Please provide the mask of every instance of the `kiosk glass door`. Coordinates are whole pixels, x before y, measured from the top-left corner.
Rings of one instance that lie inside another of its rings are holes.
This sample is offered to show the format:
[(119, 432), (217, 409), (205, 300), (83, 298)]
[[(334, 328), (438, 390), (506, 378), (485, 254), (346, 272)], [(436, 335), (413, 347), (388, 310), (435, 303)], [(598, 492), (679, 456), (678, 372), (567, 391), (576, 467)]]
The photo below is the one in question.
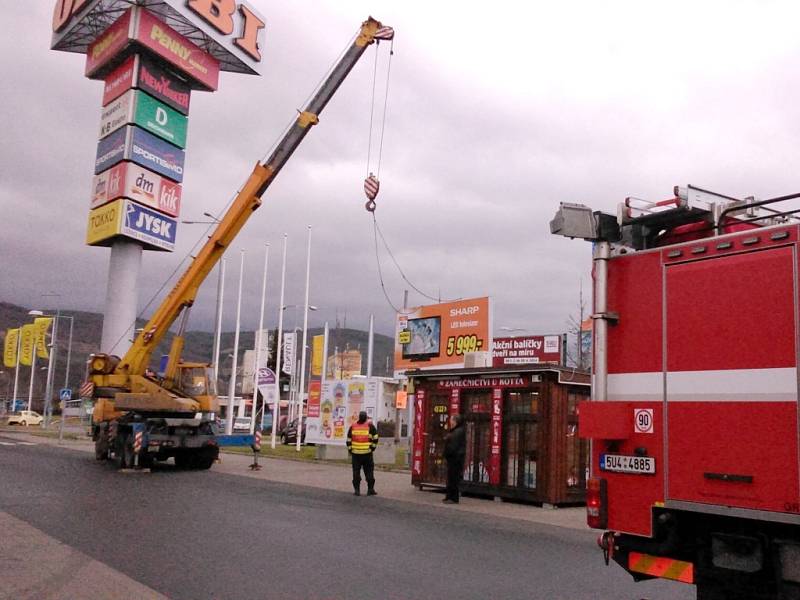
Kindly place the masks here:
[(512, 487), (530, 489), (537, 489), (540, 437), (541, 406), (539, 390), (508, 391), (505, 398), (503, 430), (504, 434), (503, 451), (503, 484)]
[(434, 394), (428, 397), (429, 407), (426, 412), (427, 420), (424, 436), (424, 478), (426, 482), (446, 484), (446, 465), (443, 455), (445, 437), (448, 431), (448, 417), (449, 395)]
[(488, 484), (490, 480), (489, 475), (491, 420), (491, 390), (462, 392), (462, 410), (465, 420), (467, 449), (463, 479), (467, 482)]

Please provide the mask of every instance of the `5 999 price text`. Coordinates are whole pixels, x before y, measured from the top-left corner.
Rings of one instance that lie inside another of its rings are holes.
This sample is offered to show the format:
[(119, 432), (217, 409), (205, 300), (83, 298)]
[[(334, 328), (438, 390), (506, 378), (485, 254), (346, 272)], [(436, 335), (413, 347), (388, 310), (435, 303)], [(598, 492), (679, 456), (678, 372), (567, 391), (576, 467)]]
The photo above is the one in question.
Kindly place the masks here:
[(463, 353), (478, 351), (483, 347), (484, 341), (473, 334), (474, 335), (454, 336), (448, 337), (446, 347), (446, 356), (452, 356), (454, 355), (459, 356), (465, 354)]

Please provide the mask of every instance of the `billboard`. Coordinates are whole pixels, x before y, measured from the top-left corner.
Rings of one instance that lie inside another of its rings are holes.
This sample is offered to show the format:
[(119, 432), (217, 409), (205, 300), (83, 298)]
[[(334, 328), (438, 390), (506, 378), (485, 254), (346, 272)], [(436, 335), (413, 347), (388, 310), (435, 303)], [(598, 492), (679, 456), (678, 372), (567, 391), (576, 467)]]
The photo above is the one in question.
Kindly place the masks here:
[(183, 180), (184, 151), (153, 135), (135, 126), (127, 125), (105, 137), (98, 144), (95, 165), (95, 174), (98, 174), (123, 160), (129, 160), (179, 183)]
[(90, 208), (96, 208), (121, 197), (126, 197), (173, 217), (179, 216), (182, 190), (180, 185), (132, 162), (122, 161), (111, 168), (95, 176), (93, 180), (90, 204)]
[(491, 299), (487, 297), (475, 298), (413, 308), (407, 313), (398, 313), (396, 322), (394, 363), (396, 376), (407, 370), (463, 367), (465, 354), (469, 352), (486, 351), (492, 347), (491, 324)]
[(176, 75), (143, 54), (138, 54), (129, 57), (105, 78), (102, 106), (106, 106), (131, 88), (138, 88), (184, 115), (188, 115), (189, 111), (191, 87)]
[(219, 60), (199, 47), (152, 14), (140, 7), (134, 6), (127, 11), (92, 42), (87, 48), (85, 74), (90, 79), (104, 78), (116, 65), (121, 53), (132, 53), (140, 46), (145, 47), (194, 81), (200, 88), (212, 91), (217, 90), (220, 67)]
[(359, 378), (352, 379), (329, 380), (322, 383), (318, 409), (309, 402), (309, 412), (306, 424), (306, 442), (339, 445), (345, 445), (347, 430), (356, 421), (361, 410), (366, 411), (369, 419), (377, 419), (377, 410), (379, 387), (374, 379)]
[(528, 364), (539, 364), (543, 363), (558, 364), (562, 363), (562, 335), (540, 335), (536, 336), (503, 337), (494, 339), (492, 349), (492, 367), (501, 367)]
[(87, 227), (87, 233), (86, 244), (108, 246), (114, 237), (121, 235), (142, 242), (146, 249), (173, 251), (174, 248), (177, 224), (175, 220), (123, 197), (99, 208), (90, 211)]
[(143, 129), (160, 137), (181, 148), (185, 148), (188, 123), (188, 118), (184, 115), (160, 102), (142, 91), (134, 89), (130, 89), (106, 105), (101, 110), (100, 128), (99, 137), (102, 138), (128, 124), (135, 124)]

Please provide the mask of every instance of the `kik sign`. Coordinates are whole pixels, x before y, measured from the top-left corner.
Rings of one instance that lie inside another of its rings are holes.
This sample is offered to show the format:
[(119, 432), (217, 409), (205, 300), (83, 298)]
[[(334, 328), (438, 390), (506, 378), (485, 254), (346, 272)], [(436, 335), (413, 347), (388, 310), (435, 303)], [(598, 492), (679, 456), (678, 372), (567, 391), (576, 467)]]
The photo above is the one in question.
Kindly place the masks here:
[(179, 216), (182, 189), (180, 185), (132, 162), (124, 161), (94, 177), (90, 204), (91, 208), (96, 208), (121, 197), (126, 197), (173, 217)]
[(188, 122), (187, 117), (158, 101), (142, 91), (131, 89), (102, 108), (101, 114), (100, 133), (101, 138), (106, 136), (127, 124), (133, 123), (181, 148), (185, 148)]

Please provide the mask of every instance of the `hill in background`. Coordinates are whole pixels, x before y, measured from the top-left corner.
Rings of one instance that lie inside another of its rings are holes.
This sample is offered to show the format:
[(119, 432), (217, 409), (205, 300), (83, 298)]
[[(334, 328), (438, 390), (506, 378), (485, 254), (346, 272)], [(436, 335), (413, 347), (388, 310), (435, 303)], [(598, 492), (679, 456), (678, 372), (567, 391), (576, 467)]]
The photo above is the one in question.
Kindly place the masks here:
[[(72, 348), (70, 361), (69, 386), (75, 390), (85, 378), (86, 360), (89, 354), (98, 351), (102, 332), (102, 314), (80, 311), (63, 311), (62, 315), (73, 316)], [(329, 356), (337, 347), (339, 351), (357, 349), (362, 353), (362, 374), (366, 373), (368, 341), (368, 332), (354, 329), (341, 328), (329, 330)], [(186, 361), (211, 362), (214, 339), (213, 333), (201, 331), (188, 331), (183, 356)], [(376, 333), (374, 337), (373, 376), (392, 376), (394, 339)], [(0, 340), (4, 342), (7, 329), (15, 328), (32, 321), (34, 317), (28, 315), (28, 308), (0, 301)], [(64, 387), (66, 371), (66, 356), (70, 321), (61, 318), (58, 336), (59, 347), (56, 357), (54, 384), (56, 390)], [(221, 339), (220, 372), (222, 378), (227, 379), (230, 375), (235, 332), (223, 332)], [(0, 398), (10, 398), (13, 390), (14, 368), (0, 367)], [(34, 379), (34, 397), (42, 398), (44, 393), (47, 363), (40, 360), (37, 364), (37, 373)], [(255, 331), (241, 331), (240, 336), (238, 365), (242, 366), (244, 351), (254, 347)], [(17, 397), (28, 397), (30, 367), (20, 367)], [(173, 335), (169, 332), (153, 354), (151, 367), (157, 369), (161, 355), (168, 352)], [(323, 328), (309, 328), (307, 345), (311, 345), (311, 336), (323, 334)], [(146, 322), (138, 320), (137, 327), (142, 327)]]

